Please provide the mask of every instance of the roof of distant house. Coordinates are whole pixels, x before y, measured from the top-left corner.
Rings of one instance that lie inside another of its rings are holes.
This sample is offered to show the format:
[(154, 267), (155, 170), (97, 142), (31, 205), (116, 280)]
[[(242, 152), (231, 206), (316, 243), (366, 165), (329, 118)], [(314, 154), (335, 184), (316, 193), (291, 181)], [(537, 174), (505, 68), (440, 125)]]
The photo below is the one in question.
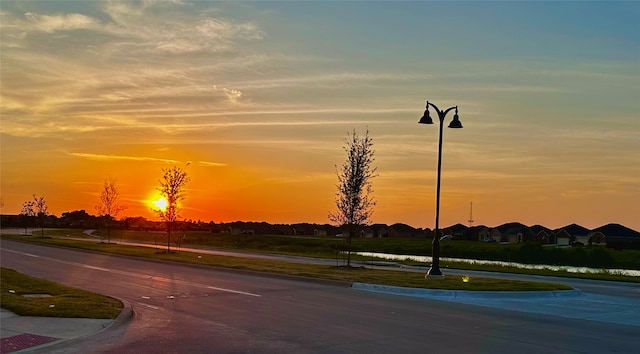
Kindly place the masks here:
[(559, 232), (557, 231), (563, 230), (567, 232), (569, 234), (573, 236), (585, 236), (590, 233), (590, 230), (580, 225), (574, 223), (554, 230), (554, 232)]
[(619, 224), (611, 223), (606, 225), (601, 226), (593, 230), (595, 232), (600, 232), (606, 236), (633, 237), (640, 237), (640, 232), (634, 230)]

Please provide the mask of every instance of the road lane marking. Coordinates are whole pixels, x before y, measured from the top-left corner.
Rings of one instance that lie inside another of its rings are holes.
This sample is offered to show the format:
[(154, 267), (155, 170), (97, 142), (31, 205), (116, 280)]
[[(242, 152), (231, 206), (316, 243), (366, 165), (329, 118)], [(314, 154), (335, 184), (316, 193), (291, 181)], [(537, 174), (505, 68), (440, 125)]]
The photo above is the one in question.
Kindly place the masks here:
[(84, 264), (86, 265), (81, 265), (84, 267), (90, 269), (104, 271), (109, 272), (109, 270), (108, 269), (94, 266), (88, 265)]
[(156, 310), (157, 310), (160, 308), (158, 307), (144, 303), (140, 302), (137, 304), (139, 304), (146, 307)]
[(239, 291), (228, 289), (215, 287), (211, 286), (207, 286), (208, 289), (210, 289), (228, 292), (239, 294), (248, 295), (248, 296), (261, 297), (261, 295), (252, 293)]
[(236, 294), (257, 297), (261, 297), (261, 295), (242, 291), (216, 287), (198, 283), (174, 279), (170, 279), (159, 276), (129, 272), (120, 270), (103, 268), (81, 263), (66, 261), (49, 257), (39, 256), (28, 253), (4, 249), (4, 251), (47, 260), (54, 262), (100, 271), (127, 276), (151, 280), (162, 281), (168, 283), (176, 283), (194, 286)]

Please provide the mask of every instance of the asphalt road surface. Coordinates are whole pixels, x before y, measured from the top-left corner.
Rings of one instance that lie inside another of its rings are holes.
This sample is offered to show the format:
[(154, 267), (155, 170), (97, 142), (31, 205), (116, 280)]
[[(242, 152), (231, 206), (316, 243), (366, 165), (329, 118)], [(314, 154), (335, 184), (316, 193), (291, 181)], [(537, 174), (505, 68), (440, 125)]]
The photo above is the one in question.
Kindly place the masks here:
[(359, 291), (349, 287), (193, 266), (159, 262), (2, 240), (0, 261), (3, 266), (34, 276), (123, 299), (133, 307), (135, 316), (129, 325), (115, 328), (73, 343), (72, 347), (47, 347), (45, 352), (74, 353), (445, 353), (638, 353), (639, 327), (529, 313), (441, 301)]

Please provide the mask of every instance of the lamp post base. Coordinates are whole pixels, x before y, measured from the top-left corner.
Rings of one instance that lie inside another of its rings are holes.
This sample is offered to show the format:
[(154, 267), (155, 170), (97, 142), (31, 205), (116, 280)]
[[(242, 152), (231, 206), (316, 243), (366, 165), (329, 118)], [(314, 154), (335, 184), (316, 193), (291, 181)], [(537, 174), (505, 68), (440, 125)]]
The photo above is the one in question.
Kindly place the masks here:
[(432, 267), (427, 271), (427, 272), (425, 275), (425, 279), (440, 279), (444, 278), (444, 274), (443, 274), (438, 267), (437, 269)]

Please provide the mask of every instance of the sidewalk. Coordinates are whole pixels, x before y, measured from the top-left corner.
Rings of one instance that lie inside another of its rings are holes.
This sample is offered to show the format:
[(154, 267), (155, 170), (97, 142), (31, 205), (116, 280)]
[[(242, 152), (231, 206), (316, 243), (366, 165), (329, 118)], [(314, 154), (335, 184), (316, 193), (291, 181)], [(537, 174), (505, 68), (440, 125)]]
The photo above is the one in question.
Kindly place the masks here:
[(87, 336), (96, 334), (111, 326), (125, 324), (131, 319), (133, 313), (130, 306), (125, 305), (125, 307), (119, 316), (114, 320), (101, 319), (71, 318), (41, 317), (20, 316), (8, 310), (0, 309), (0, 353), (4, 354), (42, 347)]

